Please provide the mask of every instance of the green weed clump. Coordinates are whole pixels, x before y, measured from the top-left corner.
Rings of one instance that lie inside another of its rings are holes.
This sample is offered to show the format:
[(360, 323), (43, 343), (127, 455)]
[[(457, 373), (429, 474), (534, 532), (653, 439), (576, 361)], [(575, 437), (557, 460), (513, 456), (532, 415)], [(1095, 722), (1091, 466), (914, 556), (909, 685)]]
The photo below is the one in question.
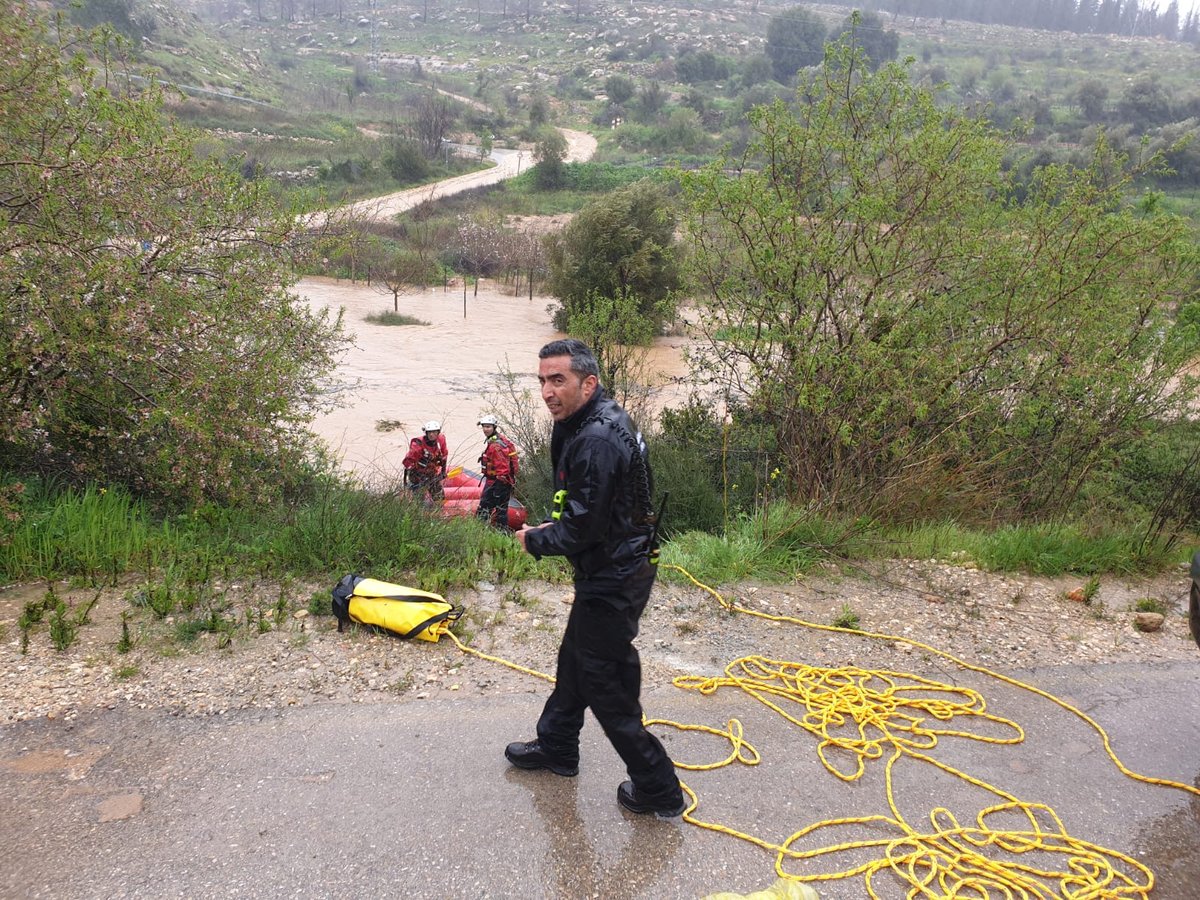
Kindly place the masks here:
[(58, 651), (63, 651), (69, 648), (74, 642), (80, 625), (69, 615), (68, 607), (64, 600), (58, 597), (49, 621), (49, 632), (52, 644)]
[(860, 618), (849, 605), (844, 603), (840, 611), (834, 618), (830, 624), (834, 627), (857, 631), (860, 630)]
[(386, 326), (397, 326), (416, 325), (427, 326), (431, 323), (415, 317), (393, 311), (384, 311), (379, 313), (371, 313), (364, 317), (368, 323)]
[(116, 649), (117, 653), (122, 655), (127, 654), (133, 649), (133, 642), (129, 627), (128, 616), (127, 611), (123, 611), (121, 618), (121, 635), (117, 642)]
[(1150, 597), (1146, 597), (1137, 599), (1133, 605), (1134, 611), (1139, 612), (1151, 612), (1166, 615), (1168, 612), (1168, 607), (1162, 600)]
[(35, 627), (46, 621), (51, 644), (59, 651), (67, 650), (75, 642), (81, 626), (88, 623), (91, 610), (100, 597), (99, 591), (88, 602), (74, 609), (59, 596), (51, 584), (42, 599), (26, 602), (18, 618), (17, 623), (21, 633), (21, 654), (28, 652), (30, 636)]
[(822, 514), (813, 509), (776, 502), (753, 514), (740, 517), (721, 536), (694, 531), (679, 536), (667, 546), (667, 561), (681, 566), (703, 581), (728, 582), (752, 578), (771, 580), (794, 578), (831, 559), (848, 559), (867, 551), (866, 524), (852, 520), (844, 520)]

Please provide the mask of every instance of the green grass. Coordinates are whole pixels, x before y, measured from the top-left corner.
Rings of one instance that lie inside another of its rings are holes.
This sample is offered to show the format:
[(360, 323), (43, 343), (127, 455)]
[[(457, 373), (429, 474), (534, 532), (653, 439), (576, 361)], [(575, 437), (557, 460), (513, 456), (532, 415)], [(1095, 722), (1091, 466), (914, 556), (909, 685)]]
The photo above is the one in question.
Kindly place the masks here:
[(132, 568), (138, 558), (146, 552), (152, 531), (146, 506), (123, 491), (90, 486), (82, 490), (58, 490), (52, 485), (30, 482), (22, 499), (22, 519), (9, 535), (8, 542), (0, 547), (0, 579), (6, 582), (46, 577), (116, 575)]
[(302, 502), (246, 509), (217, 509), (207, 506), (183, 513), (158, 515), (120, 489), (59, 490), (31, 483), (22, 500), (19, 521), (0, 550), (0, 583), (70, 577), (111, 584), (121, 575), (136, 574), (142, 582), (130, 598), (162, 616), (203, 606), (211, 595), (211, 582), (246, 575), (275, 579), (340, 576), (354, 570), (392, 581), (424, 572), (441, 587), (470, 583), (483, 578), (505, 581), (534, 576), (559, 577), (555, 562), (539, 563), (521, 551), (513, 540), (469, 518), (446, 519), (433, 515), (403, 492), (375, 494), (327, 481)]
[[(286, 587), (296, 578), (332, 582), (351, 571), (443, 593), (484, 579), (515, 586), (529, 577), (558, 581), (568, 578), (568, 566), (560, 559), (532, 560), (512, 539), (469, 518), (445, 519), (431, 514), (404, 491), (372, 494), (332, 480), (317, 485), (305, 501), (248, 509), (217, 509), (206, 506), (181, 514), (159, 515), (118, 489), (60, 489), (31, 483), (21, 501), (21, 518), (0, 550), (0, 582), (73, 577), (104, 585), (133, 574), (139, 581), (129, 592), (130, 602), (162, 618), (179, 612), (198, 623), (185, 628), (213, 630), (218, 585), (240, 577), (280, 584), (280, 604), (265, 613), (278, 621), (290, 608)], [(745, 580), (790, 581), (827, 562), (891, 558), (944, 559), (985, 569), (1042, 575), (1079, 574), (1094, 577), (1161, 571), (1185, 558), (1187, 549), (1170, 552), (1142, 545), (1142, 529), (1090, 529), (1077, 525), (1011, 526), (989, 531), (945, 523), (900, 528), (829, 516), (822, 511), (778, 503), (736, 520), (721, 535), (689, 530), (664, 546), (662, 562), (682, 566), (703, 582), (715, 585)], [(26, 610), (22, 618), (23, 634), (56, 611), (54, 602)], [(87, 611), (59, 611), (57, 631), (65, 642), (72, 623), (83, 619)], [(313, 596), (312, 612), (325, 611), (325, 598)], [(663, 579), (678, 581), (682, 576), (664, 568)]]
[(748, 579), (778, 580), (795, 578), (822, 563), (834, 559), (860, 558), (872, 550), (861, 522), (827, 517), (813, 510), (775, 503), (756, 514), (739, 518), (721, 536), (695, 531), (686, 532), (668, 544), (663, 556), (664, 561), (680, 565), (705, 582), (727, 582)]
[(832, 626), (849, 630), (860, 630), (860, 617), (854, 611), (849, 604), (843, 603), (839, 612), (831, 621)]
[[(826, 561), (904, 558), (911, 559), (939, 559), (992, 571), (1006, 571), (1048, 576), (1077, 573), (1098, 579), (1101, 574), (1127, 575), (1160, 572), (1184, 560), (1191, 543), (1182, 541), (1183, 550), (1169, 550), (1155, 544), (1143, 546), (1144, 526), (1103, 530), (1074, 525), (1038, 525), (1008, 526), (990, 531), (946, 523), (899, 527), (838, 518), (780, 503), (733, 523), (722, 536), (692, 530), (681, 535), (663, 548), (663, 562), (682, 566), (700, 580), (712, 584), (746, 580), (792, 580)], [(668, 570), (666, 578), (679, 578)]]
[(1159, 599), (1150, 597), (1137, 599), (1133, 605), (1133, 610), (1139, 612), (1150, 612), (1165, 615), (1170, 611), (1166, 603)]
[(947, 523), (889, 530), (883, 535), (896, 556), (911, 558), (954, 558), (973, 562), (982, 568), (995, 571), (1015, 571), (1038, 575), (1083, 574), (1109, 573), (1123, 575), (1159, 571), (1175, 561), (1175, 555), (1155, 545), (1142, 546), (1144, 529), (1134, 527), (1108, 530), (1091, 529), (1072, 524), (1007, 526), (993, 531), (971, 529)]

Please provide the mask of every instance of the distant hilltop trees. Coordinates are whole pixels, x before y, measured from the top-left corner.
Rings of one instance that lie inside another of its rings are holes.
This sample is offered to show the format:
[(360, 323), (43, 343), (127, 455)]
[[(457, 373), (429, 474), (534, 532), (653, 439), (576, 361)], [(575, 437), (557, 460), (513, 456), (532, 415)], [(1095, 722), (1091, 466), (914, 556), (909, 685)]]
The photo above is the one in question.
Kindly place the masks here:
[(1160, 10), (1158, 3), (1135, 0), (1009, 0), (999, 3), (989, 0), (885, 0), (879, 3), (866, 5), (884, 14), (963, 20), (989, 24), (998, 24), (1074, 32), (1082, 34), (1113, 34), (1127, 36), (1155, 37), (1200, 44), (1200, 14), (1193, 10), (1181, 17), (1178, 1), (1173, 0)]

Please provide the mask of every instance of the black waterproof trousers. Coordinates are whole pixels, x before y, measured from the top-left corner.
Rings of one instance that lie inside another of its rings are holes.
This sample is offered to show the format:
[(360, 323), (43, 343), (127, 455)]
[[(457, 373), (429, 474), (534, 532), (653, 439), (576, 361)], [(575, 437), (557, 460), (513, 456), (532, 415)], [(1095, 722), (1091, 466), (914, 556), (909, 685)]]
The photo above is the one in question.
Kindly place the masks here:
[(494, 480), (487, 483), (481, 497), (480, 504), (476, 512), (477, 517), (502, 530), (509, 531), (508, 518), (508, 506), (513, 486), (498, 480)]
[(537, 725), (538, 742), (549, 752), (567, 761), (579, 761), (579, 735), (584, 722), (584, 712), (589, 707), (624, 763), (640, 798), (669, 805), (681, 799), (681, 790), (672, 761), (659, 740), (643, 727), (640, 701), (641, 671), (639, 655), (632, 643), (638, 632), (639, 620), (645, 608), (656, 573), (655, 567), (647, 563), (641, 571), (620, 587), (597, 591), (584, 582), (575, 582), (575, 598), (558, 655), (555, 685)]

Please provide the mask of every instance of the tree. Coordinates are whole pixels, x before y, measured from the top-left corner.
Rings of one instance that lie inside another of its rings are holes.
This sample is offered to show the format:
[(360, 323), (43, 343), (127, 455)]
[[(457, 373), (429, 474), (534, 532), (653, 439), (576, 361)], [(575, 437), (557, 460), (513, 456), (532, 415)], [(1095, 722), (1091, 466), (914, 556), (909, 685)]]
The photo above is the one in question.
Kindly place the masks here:
[(1096, 79), (1088, 79), (1079, 86), (1076, 92), (1076, 100), (1086, 120), (1094, 123), (1099, 121), (1104, 117), (1105, 109), (1108, 98), (1108, 88), (1104, 83)]
[(632, 78), (618, 74), (607, 76), (605, 83), (605, 92), (611, 102), (619, 105), (623, 105), (632, 98), (636, 89), (636, 85)]
[(399, 312), (399, 296), (413, 290), (423, 289), (434, 277), (435, 266), (428, 260), (416, 253), (401, 250), (397, 250), (386, 256), (382, 264), (375, 273), (375, 287), (379, 292), (389, 295), (393, 298), (393, 311)]
[(533, 154), (535, 162), (534, 177), (536, 186), (541, 189), (555, 189), (562, 185), (565, 175), (565, 163), (569, 147), (566, 139), (558, 129), (551, 127), (545, 127), (539, 133)]
[(750, 88), (773, 79), (773, 66), (770, 58), (763, 54), (756, 54), (746, 58), (742, 64), (741, 83), (744, 88)]
[(1179, 5), (1177, 0), (1172, 0), (1158, 20), (1156, 35), (1171, 40), (1175, 40), (1179, 32), (1180, 20)]
[(528, 117), (530, 128), (536, 130), (540, 129), (548, 123), (550, 118), (550, 108), (548, 100), (544, 95), (536, 94), (531, 98), (528, 113)]
[(650, 381), (652, 373), (648, 371), (648, 347), (655, 334), (655, 321), (642, 313), (640, 299), (629, 291), (619, 291), (614, 297), (593, 292), (586, 303), (576, 306), (568, 316), (564, 332), (581, 340), (594, 350), (600, 370), (601, 382), (607, 390), (637, 422), (647, 422), (654, 416), (650, 404)]
[(640, 315), (657, 327), (670, 313), (662, 305), (680, 285), (678, 250), (675, 238), (676, 217), (662, 185), (643, 179), (589, 204), (549, 244), (549, 291), (557, 297), (561, 307), (555, 314), (556, 327), (565, 328), (573, 316), (593, 305), (594, 297), (635, 297)]
[(1129, 123), (1137, 133), (1141, 133), (1155, 126), (1164, 124), (1172, 120), (1171, 98), (1157, 75), (1147, 75), (1138, 78), (1128, 86), (1116, 103), (1116, 114), (1119, 121)]
[(721, 58), (709, 50), (693, 51), (689, 50), (680, 54), (676, 60), (676, 75), (681, 82), (691, 84), (728, 79), (733, 69), (728, 59)]
[(235, 169), (197, 151), (197, 135), (167, 122), (160, 88), (142, 85), (129, 97), (116, 94), (122, 73), (107, 65), (119, 48), (105, 39), (50, 32), (29, 8), (7, 5), (0, 12), (0, 44), (9, 63), (0, 74), (0, 424), (0, 469), (127, 484), (134, 492), (176, 499), (269, 499), (308, 470), (315, 444), (306, 426), (325, 402), (324, 388), (346, 342), (339, 323), (313, 311), (290, 290), (298, 235), (296, 216), (276, 205), (262, 182), (242, 180)]
[[(501, 233), (502, 229), (499, 220), (484, 213), (472, 216), (460, 215), (457, 221), (457, 249), (463, 271), (475, 276), (474, 295), (477, 296), (480, 277), (488, 273), (500, 260)], [(465, 316), (466, 280), (464, 276), (464, 318)]]
[(703, 325), (710, 339), (697, 359), (697, 374), (772, 427), (793, 496), (881, 516), (1060, 516), (1090, 472), (1140, 433), (1179, 413), (1195, 394), (1195, 379), (1172, 382), (1194, 350), (1173, 326), (1170, 310), (1190, 290), (1196, 262), (1185, 222), (1169, 215), (1132, 209), (1122, 199), (1140, 173), (1100, 141), (1082, 169), (1049, 164), (1036, 173), (1023, 203), (1015, 203), (1004, 163), (1008, 144), (980, 120), (949, 112), (894, 64), (873, 75), (862, 71), (860, 58), (842, 49), (803, 84), (797, 113), (780, 103), (750, 113), (754, 137), (743, 157), (681, 175), (695, 278), (707, 298)]
[(653, 122), (667, 102), (667, 93), (658, 81), (652, 81), (642, 86), (637, 93), (634, 102), (634, 110), (636, 119), (644, 125)]
[(893, 30), (885, 30), (884, 22), (878, 14), (871, 12), (863, 13), (857, 10), (845, 19), (839, 31), (831, 36), (831, 41), (840, 41), (861, 50), (872, 70), (877, 70), (880, 66), (897, 58), (899, 45), (899, 35)]
[(422, 94), (418, 100), (412, 125), (415, 138), (428, 158), (434, 158), (441, 152), (442, 144), (453, 127), (456, 117), (453, 105), (449, 99), (431, 88)]
[(392, 139), (381, 160), (383, 167), (394, 179), (402, 184), (419, 184), (429, 177), (432, 167), (420, 144), (408, 138), (398, 137)]
[[(547, 265), (547, 256), (544, 242), (541, 235), (531, 230), (522, 233), (517, 244), (517, 263), (526, 274), (530, 301), (533, 300), (535, 284), (538, 277), (545, 274)], [(519, 291), (519, 276), (516, 283)]]
[(772, 62), (775, 80), (786, 84), (800, 69), (820, 64), (824, 53), (825, 27), (817, 15), (805, 7), (790, 8), (770, 18), (768, 25), (766, 52)]

